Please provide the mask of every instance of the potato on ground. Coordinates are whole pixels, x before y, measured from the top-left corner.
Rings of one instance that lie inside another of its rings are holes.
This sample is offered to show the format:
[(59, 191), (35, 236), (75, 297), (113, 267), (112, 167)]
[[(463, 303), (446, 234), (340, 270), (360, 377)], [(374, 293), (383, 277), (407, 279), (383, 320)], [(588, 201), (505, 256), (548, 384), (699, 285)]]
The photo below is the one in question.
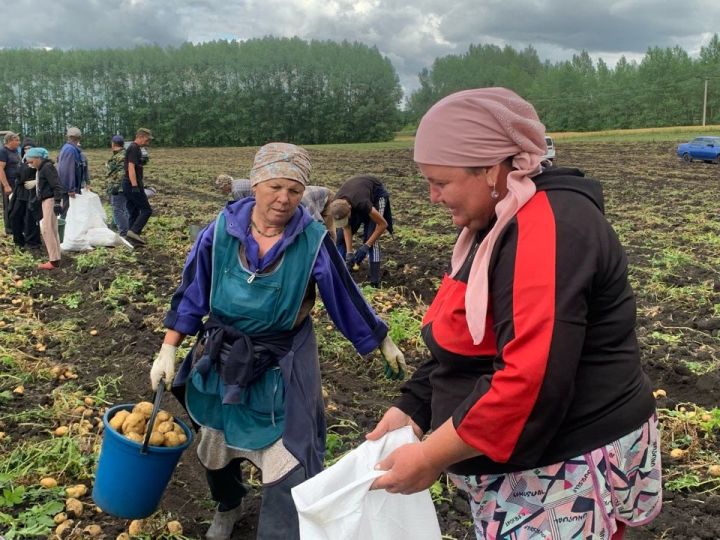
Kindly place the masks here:
[(183, 533), (183, 529), (181, 524), (179, 521), (173, 520), (175, 521), (169, 521), (166, 525), (168, 530), (171, 534), (175, 534), (182, 535)]
[(143, 520), (132, 520), (129, 526), (128, 532), (130, 536), (136, 536), (142, 534), (143, 524)]
[(79, 484), (74, 486), (69, 487), (65, 490), (68, 497), (78, 499), (83, 496), (87, 494), (88, 488), (83, 484)]
[(40, 485), (45, 488), (52, 488), (57, 487), (58, 483), (56, 479), (52, 477), (45, 477), (40, 480)]
[(69, 519), (56, 526), (55, 533), (58, 538), (63, 538), (73, 526), (75, 522), (71, 519)]
[(95, 524), (87, 525), (83, 530), (83, 537), (87, 537), (96, 538), (102, 536), (102, 529), (99, 525)]
[(75, 498), (68, 498), (65, 503), (65, 507), (68, 513), (73, 515), (76, 517), (80, 517), (83, 513), (84, 506), (82, 502)]

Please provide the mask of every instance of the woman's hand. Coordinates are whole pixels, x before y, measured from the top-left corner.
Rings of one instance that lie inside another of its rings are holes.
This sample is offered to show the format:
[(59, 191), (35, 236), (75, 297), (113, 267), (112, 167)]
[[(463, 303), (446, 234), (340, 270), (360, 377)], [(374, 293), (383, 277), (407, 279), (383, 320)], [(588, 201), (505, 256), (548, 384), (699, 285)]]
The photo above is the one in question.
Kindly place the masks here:
[[(452, 423), (452, 419), (448, 419), (422, 442), (401, 446), (376, 465), (376, 469), (388, 471), (384, 475), (376, 479), (370, 489), (385, 489), (392, 493), (410, 494), (426, 489), (436, 480), (440, 473), (450, 465), (481, 454), (478, 450), (466, 444), (458, 435)], [(365, 437), (374, 441), (376, 431), (381, 434), (404, 425), (414, 425), (413, 430), (417, 427), (407, 415), (393, 406), (385, 415), (374, 431)]]
[(397, 407), (391, 407), (384, 415), (382, 419), (379, 421), (374, 430), (366, 435), (366, 439), (371, 440), (377, 440), (388, 432), (407, 426), (411, 426), (416, 436), (421, 439), (423, 435), (423, 431), (412, 419), (412, 418)]
[(407, 495), (422, 491), (430, 487), (437, 479), (444, 467), (435, 463), (426, 455), (423, 443), (413, 443), (404, 445), (395, 450), (387, 457), (376, 465), (376, 469), (388, 471), (387, 473), (375, 480), (369, 489), (384, 489), (391, 493), (401, 493)]

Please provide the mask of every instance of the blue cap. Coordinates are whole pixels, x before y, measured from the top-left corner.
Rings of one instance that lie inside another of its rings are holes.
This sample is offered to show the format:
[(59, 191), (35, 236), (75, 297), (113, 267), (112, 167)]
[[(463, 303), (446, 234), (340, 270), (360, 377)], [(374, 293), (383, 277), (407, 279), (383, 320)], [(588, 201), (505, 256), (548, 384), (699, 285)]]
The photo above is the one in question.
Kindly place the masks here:
[(111, 137), (111, 142), (119, 146), (125, 145), (124, 144), (124, 138), (120, 135), (115, 135)]

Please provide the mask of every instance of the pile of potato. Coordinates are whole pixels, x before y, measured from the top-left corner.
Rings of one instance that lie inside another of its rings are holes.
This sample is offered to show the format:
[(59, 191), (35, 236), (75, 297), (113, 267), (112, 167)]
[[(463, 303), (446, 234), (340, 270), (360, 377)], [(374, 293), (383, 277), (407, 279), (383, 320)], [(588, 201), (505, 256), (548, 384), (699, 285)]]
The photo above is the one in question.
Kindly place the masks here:
[[(114, 430), (131, 440), (142, 444), (148, 429), (148, 424), (153, 408), (153, 404), (149, 402), (140, 402), (134, 406), (131, 412), (127, 410), (120, 410), (110, 419), (109, 424)], [(187, 440), (187, 436), (182, 428), (167, 411), (161, 410), (157, 415), (151, 430), (149, 445), (156, 446), (174, 447), (184, 444)]]

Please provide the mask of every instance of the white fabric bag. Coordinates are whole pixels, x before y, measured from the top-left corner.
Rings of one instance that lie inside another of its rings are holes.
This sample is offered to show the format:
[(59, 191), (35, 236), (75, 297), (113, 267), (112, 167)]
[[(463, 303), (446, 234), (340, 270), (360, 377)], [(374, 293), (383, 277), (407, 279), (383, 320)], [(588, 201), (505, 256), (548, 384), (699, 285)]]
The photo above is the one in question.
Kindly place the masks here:
[(88, 228), (88, 222), (90, 215), (90, 198), (83, 193), (70, 198), (69, 201), (69, 208), (66, 215), (64, 233), (61, 248), (64, 251), (85, 251), (93, 249), (86, 237), (86, 232)]
[(87, 230), (86, 237), (89, 244), (94, 247), (102, 246), (107, 247), (113, 247), (121, 244), (122, 242), (118, 234), (105, 226), (101, 227), (94, 227)]
[(410, 427), (405, 427), (388, 433), (378, 441), (367, 441), (349, 453), (328, 469), (292, 489), (292, 495), (298, 512), (301, 540), (397, 540), (402, 539), (425, 540), (437, 540), (442, 538), (434, 506), (428, 489), (412, 495), (392, 494), (384, 490), (368, 490), (374, 479), (385, 473), (374, 469), (375, 465), (398, 447), (418, 440)]
[(65, 251), (80, 251), (89, 250), (96, 246), (115, 246), (121, 243), (120, 237), (106, 226), (106, 216), (99, 195), (87, 189), (70, 199), (70, 204), (67, 214), (63, 242), (60, 248)]

